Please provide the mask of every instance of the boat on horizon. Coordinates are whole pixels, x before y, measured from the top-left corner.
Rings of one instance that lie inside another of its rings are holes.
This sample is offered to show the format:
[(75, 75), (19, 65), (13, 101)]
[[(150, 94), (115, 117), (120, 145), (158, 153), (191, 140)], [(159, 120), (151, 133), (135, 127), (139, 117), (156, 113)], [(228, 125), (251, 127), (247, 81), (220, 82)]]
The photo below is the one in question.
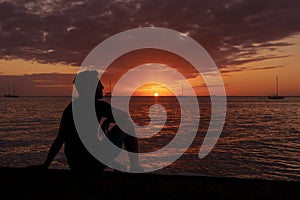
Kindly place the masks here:
[(15, 80), (13, 83), (13, 93), (10, 92), (10, 88), (8, 85), (8, 93), (3, 95), (5, 96), (3, 97), (10, 98), (17, 98), (20, 96), (16, 93), (15, 84)]
[(274, 95), (268, 96), (268, 99), (283, 99), (286, 97), (284, 96), (280, 96), (278, 90), (278, 76), (276, 76), (276, 94)]
[(110, 86), (109, 90), (110, 88), (109, 92), (106, 92), (104, 96), (104, 97), (111, 98), (112, 97), (111, 86), (111, 80), (109, 80), (109, 88)]
[(108, 92), (103, 96), (108, 98), (112, 97), (112, 93), (110, 92)]
[(19, 96), (20, 95), (8, 94), (4, 94), (4, 97), (9, 98), (18, 98)]

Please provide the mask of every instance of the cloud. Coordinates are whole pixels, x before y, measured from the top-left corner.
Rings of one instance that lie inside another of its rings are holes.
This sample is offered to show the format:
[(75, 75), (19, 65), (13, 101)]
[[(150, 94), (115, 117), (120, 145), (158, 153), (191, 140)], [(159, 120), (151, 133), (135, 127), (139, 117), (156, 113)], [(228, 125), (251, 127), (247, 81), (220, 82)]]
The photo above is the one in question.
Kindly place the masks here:
[(277, 56), (272, 55), (268, 56), (261, 56), (253, 58), (239, 59), (234, 60), (228, 63), (231, 65), (240, 65), (248, 63), (261, 61), (264, 60), (273, 59), (284, 58), (289, 57), (289, 55), (281, 56)]
[[(207, 88), (208, 87), (204, 82), (203, 84), (195, 86), (192, 87), (196, 88)], [(226, 87), (230, 86), (228, 85), (210, 85), (209, 87), (213, 88), (214, 87), (221, 88), (225, 86)]]
[[(87, 0), (67, 1), (59, 0), (45, 1), (39, 0), (32, 3), (25, 0), (17, 0), (5, 1), (1, 0), (0, 5), (0, 58), (5, 59), (21, 58), (27, 60), (33, 60), (43, 63), (66, 63), (70, 65), (79, 66), (90, 51), (103, 40), (117, 33), (133, 28), (147, 26), (158, 26), (172, 29), (188, 34), (202, 45), (213, 58), (219, 67), (224, 68), (230, 65), (237, 65), (272, 58), (272, 52), (278, 48), (294, 44), (284, 42), (277, 41), (300, 33), (299, 23), (300, 19), (299, 11), (300, 1), (288, 0), (284, 1), (280, 0), (220, 0), (216, 1), (206, 0), (202, 1), (192, 0), (184, 1), (162, 0), (130, 0), (126, 1), (94, 0)], [(261, 57), (257, 54), (261, 50), (268, 50), (271, 56)], [(288, 56), (284, 54), (277, 56)]]
[(273, 69), (282, 68), (286, 66), (268, 66), (266, 67), (252, 68), (250, 69), (253, 70), (269, 70)]
[(281, 66), (274, 66), (258, 67), (254, 67), (256, 68), (250, 67), (239, 67), (227, 68), (221, 69), (221, 73), (223, 74), (235, 72), (247, 71), (251, 71), (266, 70), (270, 70), (272, 69), (283, 68), (287, 66), (283, 66), (279, 65)]
[(69, 88), (72, 86), (72, 82), (74, 77), (74, 74), (67, 74), (49, 73), (41, 73), (43, 74), (38, 74), (26, 75), (27, 79), (29, 79), (34, 83), (35, 87), (42, 87), (40, 88), (47, 87), (58, 87)]
[(251, 45), (255, 47), (255, 46), (258, 47), (274, 47), (289, 46), (294, 45), (294, 44), (283, 42), (278, 42), (274, 43), (270, 42), (271, 43), (266, 43), (254, 45)]

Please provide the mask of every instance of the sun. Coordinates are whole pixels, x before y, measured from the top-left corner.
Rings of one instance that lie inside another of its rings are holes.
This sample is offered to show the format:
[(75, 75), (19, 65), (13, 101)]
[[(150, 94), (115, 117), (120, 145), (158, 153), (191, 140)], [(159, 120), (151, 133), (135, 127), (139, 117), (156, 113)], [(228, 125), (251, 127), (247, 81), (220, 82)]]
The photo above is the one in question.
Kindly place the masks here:
[(153, 97), (158, 97), (159, 95), (158, 91), (157, 93), (156, 91), (153, 95), (155, 96)]

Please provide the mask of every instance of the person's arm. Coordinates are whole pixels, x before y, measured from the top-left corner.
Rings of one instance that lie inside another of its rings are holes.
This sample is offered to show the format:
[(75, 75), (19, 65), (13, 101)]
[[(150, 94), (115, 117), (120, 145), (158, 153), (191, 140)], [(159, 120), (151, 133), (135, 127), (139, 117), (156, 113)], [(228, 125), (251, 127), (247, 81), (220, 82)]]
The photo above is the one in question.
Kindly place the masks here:
[(45, 161), (42, 165), (46, 168), (48, 168), (49, 167), (51, 163), (59, 152), (64, 142), (64, 141), (60, 134), (58, 134), (58, 135), (54, 141), (51, 147), (50, 148), (48, 155)]
[(27, 168), (38, 169), (47, 169), (60, 150), (62, 146), (64, 143), (64, 126), (66, 125), (65, 118), (65, 112), (64, 112), (60, 122), (59, 131), (56, 138), (55, 139), (50, 148), (46, 159), (44, 163), (43, 164), (30, 166)]
[(59, 130), (57, 136), (51, 146), (48, 153), (47, 157), (45, 161), (42, 165), (43, 166), (46, 168), (48, 168), (49, 167), (51, 163), (59, 152), (63, 144), (64, 144), (66, 131), (66, 126), (68, 126), (69, 122), (69, 118), (68, 113), (69, 105), (64, 111), (60, 121)]

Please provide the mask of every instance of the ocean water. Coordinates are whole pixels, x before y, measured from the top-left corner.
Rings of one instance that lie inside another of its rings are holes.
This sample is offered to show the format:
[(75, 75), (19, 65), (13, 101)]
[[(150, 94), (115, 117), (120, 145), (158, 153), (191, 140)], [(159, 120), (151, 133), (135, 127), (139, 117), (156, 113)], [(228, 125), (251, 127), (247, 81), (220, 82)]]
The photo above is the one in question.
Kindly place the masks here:
[[(199, 97), (200, 123), (196, 137), (188, 150), (174, 163), (155, 172), (156, 173), (212, 176), (219, 177), (229, 177), (252, 178), (275, 180), (287, 180), (300, 181), (300, 97), (287, 97), (282, 100), (270, 100), (265, 98), (251, 97), (228, 97), (226, 122), (222, 133), (216, 145), (205, 158), (199, 159), (198, 153), (209, 124), (211, 106), (209, 97)], [(62, 112), (71, 99), (67, 97), (21, 97), (16, 99), (0, 98), (0, 167), (23, 167), (41, 163), (45, 160), (48, 151), (57, 133)], [(140, 152), (153, 152), (165, 146), (173, 139), (177, 132), (180, 124), (180, 116), (181, 112), (179, 102), (173, 97), (136, 97), (131, 99), (130, 106), (130, 114), (136, 124), (144, 126), (150, 123), (149, 108), (154, 104), (161, 104), (166, 111), (166, 122), (162, 130), (152, 137), (139, 139)], [(68, 167), (62, 150), (53, 162), (51, 168), (65, 169)], [(159, 118), (162, 113), (154, 108), (150, 114)]]

